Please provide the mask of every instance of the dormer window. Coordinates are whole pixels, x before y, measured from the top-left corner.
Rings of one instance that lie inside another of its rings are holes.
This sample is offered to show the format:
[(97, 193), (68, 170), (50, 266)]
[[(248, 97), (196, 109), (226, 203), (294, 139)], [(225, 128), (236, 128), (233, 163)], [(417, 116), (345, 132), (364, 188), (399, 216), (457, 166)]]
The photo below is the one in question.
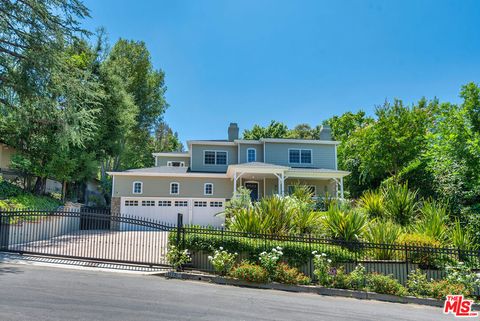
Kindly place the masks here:
[(255, 162), (256, 160), (256, 149), (252, 148), (248, 148), (247, 151), (247, 162)]
[(289, 149), (289, 163), (294, 164), (311, 164), (312, 162), (312, 150), (310, 149)]
[(167, 164), (167, 166), (174, 167), (183, 167), (185, 166), (185, 162), (181, 161), (168, 161)]

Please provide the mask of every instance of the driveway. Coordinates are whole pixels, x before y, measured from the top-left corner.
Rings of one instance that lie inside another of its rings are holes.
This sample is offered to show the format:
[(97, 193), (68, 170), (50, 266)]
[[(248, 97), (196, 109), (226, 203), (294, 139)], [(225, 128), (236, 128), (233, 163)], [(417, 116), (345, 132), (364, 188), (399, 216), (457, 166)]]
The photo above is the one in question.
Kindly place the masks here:
[(57, 268), (7, 264), (0, 264), (0, 320), (168, 320), (333, 320), (409, 320), (453, 320), (452, 316), (443, 315), (440, 308), (321, 296), (312, 294), (303, 294), (215, 285), (190, 281), (168, 280), (155, 276), (72, 270)]

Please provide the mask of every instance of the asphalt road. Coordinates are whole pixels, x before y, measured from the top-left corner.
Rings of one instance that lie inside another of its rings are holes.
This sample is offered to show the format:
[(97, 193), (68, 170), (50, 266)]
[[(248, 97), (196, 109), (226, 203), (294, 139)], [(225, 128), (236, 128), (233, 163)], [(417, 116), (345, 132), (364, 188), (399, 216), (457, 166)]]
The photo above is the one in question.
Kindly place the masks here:
[(190, 281), (168, 280), (155, 276), (125, 274), (121, 273), (86, 271), (47, 267), (19, 265), (0, 263), (0, 320), (133, 320), (305, 320), (410, 320), (454, 320), (453, 316), (443, 315), (440, 308), (321, 296), (313, 294), (302, 294), (268, 290), (262, 290), (216, 285)]

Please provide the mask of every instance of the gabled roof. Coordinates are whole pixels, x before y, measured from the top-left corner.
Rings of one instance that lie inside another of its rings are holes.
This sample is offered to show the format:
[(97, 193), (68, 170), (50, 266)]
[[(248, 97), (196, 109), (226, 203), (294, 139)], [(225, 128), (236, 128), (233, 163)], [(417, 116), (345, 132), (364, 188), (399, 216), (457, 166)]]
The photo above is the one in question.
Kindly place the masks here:
[(144, 168), (134, 169), (130, 169), (123, 172), (125, 173), (185, 173), (188, 171), (188, 167), (184, 167), (164, 166), (159, 166), (157, 167)]
[(138, 169), (132, 169), (120, 172), (106, 172), (112, 176), (145, 176), (168, 177), (200, 177), (221, 178), (225, 178), (227, 177), (225, 173), (221, 173), (191, 172), (188, 167), (159, 166), (159, 167), (142, 168)]
[(156, 153), (152, 153), (153, 156), (168, 157), (189, 157), (189, 152), (160, 152)]

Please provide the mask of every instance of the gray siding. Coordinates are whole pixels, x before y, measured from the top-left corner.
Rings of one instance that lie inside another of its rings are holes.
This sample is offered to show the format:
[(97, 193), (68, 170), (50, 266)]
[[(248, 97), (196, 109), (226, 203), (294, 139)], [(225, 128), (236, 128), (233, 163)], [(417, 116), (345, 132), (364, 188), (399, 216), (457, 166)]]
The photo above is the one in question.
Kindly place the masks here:
[[(335, 169), (335, 145), (304, 144), (284, 143), (265, 143), (265, 154), (266, 158), (264, 162), (268, 163), (293, 167), (313, 167), (327, 169)], [(289, 164), (289, 155), (288, 150), (292, 148), (311, 149), (312, 151), (312, 164)]]
[(167, 162), (170, 161), (181, 161), (185, 162), (185, 167), (189, 167), (190, 165), (190, 158), (189, 156), (181, 157), (162, 156), (157, 156), (157, 166), (167, 166)]
[(247, 162), (247, 149), (252, 148), (256, 149), (256, 161), (259, 162), (263, 162), (264, 155), (263, 154), (263, 144), (245, 144), (241, 143), (240, 146), (240, 162), (238, 163), (243, 163)]
[[(115, 176), (114, 196), (142, 197), (146, 197), (197, 198), (231, 198), (233, 193), (233, 184), (229, 178), (222, 178), (166, 177), (146, 177), (124, 176)], [(139, 181), (143, 183), (143, 194), (132, 194), (133, 184), (134, 181)], [(180, 185), (179, 195), (170, 195), (170, 182), (178, 182)], [(214, 183), (214, 190), (213, 195), (204, 195), (204, 183)]]
[[(191, 152), (191, 170), (195, 172), (195, 171), (206, 172), (221, 172), (225, 173), (227, 171), (228, 165), (237, 163), (238, 155), (237, 151), (238, 147), (236, 146), (205, 145), (199, 145), (193, 144)], [(204, 152), (205, 150), (227, 151), (227, 165), (204, 165)]]

